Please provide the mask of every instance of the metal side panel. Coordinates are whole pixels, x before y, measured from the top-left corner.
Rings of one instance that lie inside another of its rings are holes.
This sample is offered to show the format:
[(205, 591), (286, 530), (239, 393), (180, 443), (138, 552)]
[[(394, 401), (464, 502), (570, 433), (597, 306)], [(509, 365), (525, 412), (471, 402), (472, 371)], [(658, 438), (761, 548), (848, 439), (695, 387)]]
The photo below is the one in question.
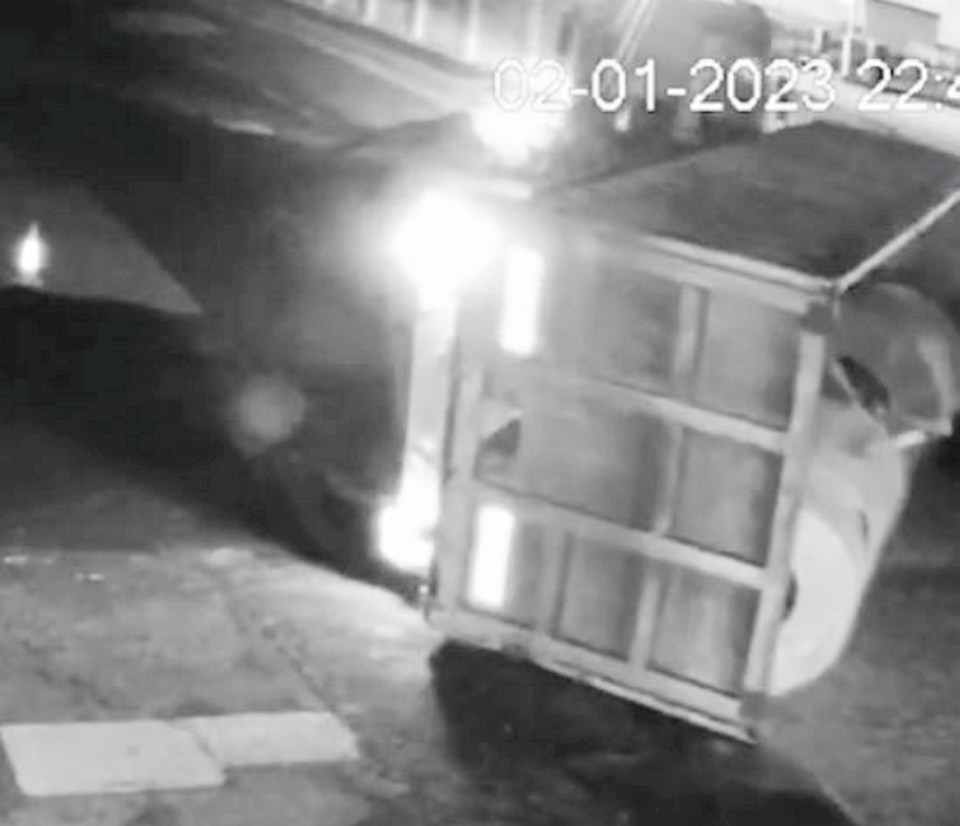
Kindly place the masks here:
[(824, 334), (807, 313), (744, 295), (741, 284), (729, 287), (720, 271), (712, 288), (684, 278), (680, 261), (673, 267), (637, 260), (626, 270), (612, 254), (591, 265), (571, 253), (548, 263), (535, 308), (527, 301), (537, 344), (523, 355), (511, 351), (504, 324), (512, 289), (500, 284), (467, 312), (461, 331), (462, 355), (439, 545), (434, 622), (451, 637), (522, 653), (541, 665), (727, 734), (750, 737), (758, 698), (764, 695), (789, 584), (789, 552), (824, 366)]

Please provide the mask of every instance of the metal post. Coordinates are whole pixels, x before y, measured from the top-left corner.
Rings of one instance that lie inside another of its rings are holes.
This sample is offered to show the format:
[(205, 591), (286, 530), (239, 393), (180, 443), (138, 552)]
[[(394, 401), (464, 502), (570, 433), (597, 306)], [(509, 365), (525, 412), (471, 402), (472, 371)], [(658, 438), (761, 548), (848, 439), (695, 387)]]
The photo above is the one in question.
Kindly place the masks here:
[(846, 14), (845, 28), (842, 45), (840, 73), (842, 77), (847, 78), (853, 73), (853, 49), (855, 34), (857, 26), (858, 6), (855, 0), (845, 0)]
[(429, 4), (430, 0), (412, 0), (408, 30), (408, 36), (413, 40), (419, 42), (425, 39), (426, 31), (429, 18)]
[(840, 68), (840, 76), (846, 78), (850, 76), (852, 72), (853, 58), (853, 35), (848, 32), (844, 34), (842, 42)]
[(461, 46), (461, 57), (465, 62), (472, 63), (476, 61), (479, 53), (481, 28), (481, 8), (482, 0), (467, 0), (467, 8), (463, 40)]
[(827, 31), (822, 27), (818, 27), (814, 30), (812, 42), (812, 55), (815, 57), (822, 55), (826, 51)]
[(845, 292), (864, 280), (927, 232), (960, 203), (960, 186), (952, 191), (935, 206), (919, 218), (895, 237), (840, 278), (836, 283), (836, 288), (839, 293)]

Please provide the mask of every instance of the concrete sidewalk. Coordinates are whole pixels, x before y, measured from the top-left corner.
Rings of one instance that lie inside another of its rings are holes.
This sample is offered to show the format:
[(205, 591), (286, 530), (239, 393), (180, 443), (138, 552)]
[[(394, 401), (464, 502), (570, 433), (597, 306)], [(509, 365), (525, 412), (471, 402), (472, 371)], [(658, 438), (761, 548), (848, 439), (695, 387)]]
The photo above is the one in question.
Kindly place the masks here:
[[(0, 738), (7, 766), (0, 773), (0, 809), (7, 824), (128, 824), (132, 823), (227, 824), (265, 822), (293, 826), (317, 823), (354, 824), (371, 812), (362, 795), (348, 792), (329, 770), (341, 766), (367, 772), (354, 733), (318, 699), (293, 666), (238, 609), (218, 573), (236, 551), (174, 548), (161, 555), (31, 547), (21, 551), (7, 542), (0, 563), (0, 656), (5, 666), (0, 687)], [(167, 811), (169, 820), (149, 820), (148, 812)]]

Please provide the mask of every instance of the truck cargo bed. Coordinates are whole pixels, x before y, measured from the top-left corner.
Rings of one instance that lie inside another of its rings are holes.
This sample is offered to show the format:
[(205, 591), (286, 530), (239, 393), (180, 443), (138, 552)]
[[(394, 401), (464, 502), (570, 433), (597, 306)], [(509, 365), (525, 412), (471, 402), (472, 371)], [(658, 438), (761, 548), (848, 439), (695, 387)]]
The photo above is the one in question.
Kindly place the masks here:
[(674, 239), (830, 279), (841, 276), (901, 231), (960, 184), (960, 159), (892, 138), (820, 122), (768, 135), (760, 139), (690, 156), (681, 160), (554, 192), (547, 200), (563, 213), (585, 215), (605, 225)]

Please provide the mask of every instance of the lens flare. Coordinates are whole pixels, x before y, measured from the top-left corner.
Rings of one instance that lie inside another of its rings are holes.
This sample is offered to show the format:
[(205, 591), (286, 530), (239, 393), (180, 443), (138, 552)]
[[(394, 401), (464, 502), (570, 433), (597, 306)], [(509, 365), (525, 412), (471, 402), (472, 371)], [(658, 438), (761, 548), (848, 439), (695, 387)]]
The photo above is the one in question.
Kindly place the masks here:
[(376, 539), (378, 553), (383, 560), (397, 570), (413, 574), (426, 575), (434, 556), (434, 546), (433, 535), (438, 523), (440, 504), (439, 474), (427, 467), (419, 464), (411, 470), (406, 471), (397, 497), (378, 512), (376, 523)]
[(487, 214), (455, 196), (439, 191), (431, 191), (424, 194), (411, 208), (399, 226), (392, 240), (392, 255), (402, 271), (417, 287), (421, 302), (426, 307), (443, 305), (455, 299), (461, 289), (494, 263), (500, 250), (501, 240), (499, 227)]
[(507, 163), (514, 166), (525, 166), (536, 153), (549, 150), (558, 139), (565, 122), (562, 114), (550, 112), (518, 111), (507, 111), (494, 105), (477, 111), (471, 115), (471, 121), (475, 134), (485, 145)]

